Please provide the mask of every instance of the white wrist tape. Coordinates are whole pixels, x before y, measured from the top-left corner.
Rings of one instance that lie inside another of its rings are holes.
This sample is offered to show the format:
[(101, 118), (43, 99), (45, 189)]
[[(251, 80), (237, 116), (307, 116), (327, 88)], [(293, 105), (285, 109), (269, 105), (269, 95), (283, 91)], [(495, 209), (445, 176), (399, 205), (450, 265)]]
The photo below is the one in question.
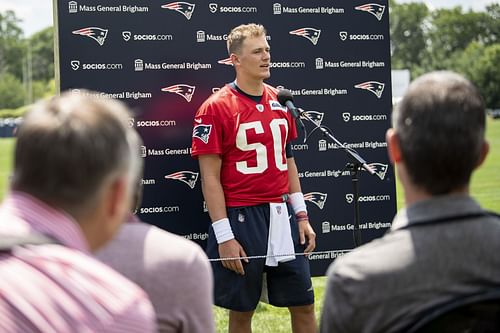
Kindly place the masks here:
[(234, 235), (231, 228), (228, 218), (223, 218), (221, 219), (216, 221), (212, 223), (212, 227), (214, 231), (217, 242), (219, 244), (229, 240), (234, 239)]
[(303, 211), (307, 213), (307, 208), (305, 202), (304, 197), (302, 192), (296, 192), (289, 195), (290, 201), (290, 203), (296, 215), (299, 212)]

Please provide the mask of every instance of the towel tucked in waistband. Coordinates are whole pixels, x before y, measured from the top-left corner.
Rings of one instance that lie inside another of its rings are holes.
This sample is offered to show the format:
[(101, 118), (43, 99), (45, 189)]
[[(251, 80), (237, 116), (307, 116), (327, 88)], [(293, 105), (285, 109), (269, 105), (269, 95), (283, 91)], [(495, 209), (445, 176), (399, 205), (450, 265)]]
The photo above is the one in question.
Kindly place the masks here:
[[(267, 255), (265, 265), (270, 266), (278, 266), (278, 262), (287, 262), (295, 259), (294, 250), (294, 246), (291, 231), (287, 206), (285, 202), (281, 203), (270, 203), (270, 220)], [(273, 257), (276, 255), (281, 255), (283, 254), (291, 254), (293, 255)]]

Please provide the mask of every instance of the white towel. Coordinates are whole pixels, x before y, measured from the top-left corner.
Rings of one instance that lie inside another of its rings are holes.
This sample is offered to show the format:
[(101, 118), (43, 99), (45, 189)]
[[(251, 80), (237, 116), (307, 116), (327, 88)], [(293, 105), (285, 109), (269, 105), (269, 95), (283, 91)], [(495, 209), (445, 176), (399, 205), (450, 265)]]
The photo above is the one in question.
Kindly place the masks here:
[[(294, 250), (294, 246), (292, 237), (287, 207), (286, 203), (270, 203), (270, 223), (268, 241), (267, 257), (266, 260), (265, 265), (270, 266), (278, 266), (278, 262), (283, 262), (290, 261), (295, 259)], [(292, 254), (287, 256), (280, 256), (274, 257), (274, 255), (282, 255), (285, 254)]]

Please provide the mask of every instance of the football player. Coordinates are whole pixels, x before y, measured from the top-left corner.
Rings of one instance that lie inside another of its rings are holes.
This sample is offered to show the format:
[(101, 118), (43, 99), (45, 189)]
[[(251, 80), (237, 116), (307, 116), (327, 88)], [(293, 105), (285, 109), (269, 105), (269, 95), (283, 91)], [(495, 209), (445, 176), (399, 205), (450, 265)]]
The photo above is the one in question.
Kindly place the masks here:
[[(203, 191), (212, 223), (209, 233), (207, 249), (209, 258), (221, 258), (212, 265), (215, 278), (215, 304), (230, 310), (229, 319), (229, 332), (251, 332), (251, 320), (262, 294), (270, 304), (288, 308), (291, 314), (293, 332), (317, 332), (314, 311), (314, 296), (307, 257), (295, 253), (310, 253), (315, 247), (315, 234), (309, 222), (295, 162), (291, 150), (290, 143), (297, 135), (294, 119), (289, 111), (277, 101), (277, 90), (264, 82), (270, 75), (271, 56), (265, 28), (257, 23), (237, 26), (228, 34), (227, 44), (229, 55), (236, 72), (236, 78), (211, 96), (202, 104), (195, 116), (192, 143), (192, 155), (199, 160)], [(247, 256), (259, 256), (263, 257), (249, 260)]]

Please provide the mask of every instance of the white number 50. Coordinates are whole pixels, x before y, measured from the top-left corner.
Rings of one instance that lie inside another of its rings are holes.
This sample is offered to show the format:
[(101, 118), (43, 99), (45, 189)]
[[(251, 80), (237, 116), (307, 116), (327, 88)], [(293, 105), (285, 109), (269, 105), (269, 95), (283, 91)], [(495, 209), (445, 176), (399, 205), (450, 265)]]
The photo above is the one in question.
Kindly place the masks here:
[[(256, 154), (256, 166), (249, 167), (247, 161), (240, 161), (236, 163), (236, 169), (243, 174), (256, 174), (264, 172), (268, 167), (267, 151), (266, 146), (258, 142), (249, 144), (247, 141), (247, 130), (254, 130), (256, 134), (260, 134), (264, 133), (264, 129), (260, 121), (251, 122), (240, 124), (236, 138), (236, 146), (243, 151), (250, 151), (255, 150)], [(283, 163), (283, 145), (280, 126), (284, 127), (286, 135), (285, 141), (288, 134), (288, 124), (286, 119), (273, 119), (269, 125), (272, 134), (274, 146), (274, 160), (277, 168), (281, 171), (287, 170), (287, 165), (285, 160)]]

